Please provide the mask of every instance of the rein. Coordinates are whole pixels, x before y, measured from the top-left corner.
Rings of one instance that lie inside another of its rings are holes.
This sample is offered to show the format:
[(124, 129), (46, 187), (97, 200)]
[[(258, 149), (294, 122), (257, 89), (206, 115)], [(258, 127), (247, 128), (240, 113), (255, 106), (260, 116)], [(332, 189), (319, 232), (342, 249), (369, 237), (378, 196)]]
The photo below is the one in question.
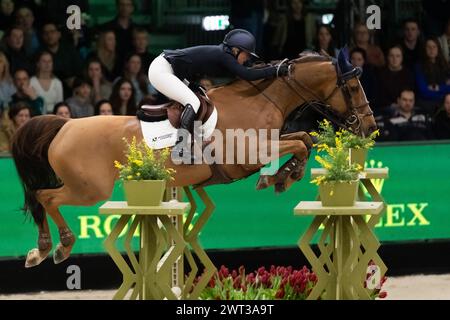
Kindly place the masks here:
[[(360, 68), (355, 68), (347, 73), (342, 73), (336, 59), (332, 59), (332, 63), (335, 67), (337, 76), (337, 81), (336, 86), (330, 94), (323, 100), (316, 92), (300, 81), (292, 77), (292, 66), (299, 61), (294, 60), (288, 61), (285, 59), (278, 64), (277, 68), (277, 72), (283, 63), (289, 63), (289, 74), (287, 77), (283, 77), (283, 80), (289, 89), (294, 92), (297, 96), (305, 102), (304, 111), (310, 107), (311, 107), (318, 112), (327, 118), (337, 126), (346, 129), (351, 128), (356, 125), (356, 127), (352, 129), (355, 133), (359, 133), (361, 129), (361, 118), (372, 116), (374, 112), (361, 113), (359, 110), (368, 106), (369, 102), (367, 101), (357, 106), (353, 106), (352, 97), (346, 81), (359, 76), (362, 72)], [(339, 90), (342, 92), (348, 109), (347, 116), (343, 118), (336, 113), (328, 102)], [(278, 109), (284, 117), (286, 112), (281, 108), (262, 90), (257, 86), (251, 82), (250, 82), (253, 87), (257, 89), (260, 93)], [(312, 101), (307, 99), (302, 92), (308, 93), (313, 99)]]

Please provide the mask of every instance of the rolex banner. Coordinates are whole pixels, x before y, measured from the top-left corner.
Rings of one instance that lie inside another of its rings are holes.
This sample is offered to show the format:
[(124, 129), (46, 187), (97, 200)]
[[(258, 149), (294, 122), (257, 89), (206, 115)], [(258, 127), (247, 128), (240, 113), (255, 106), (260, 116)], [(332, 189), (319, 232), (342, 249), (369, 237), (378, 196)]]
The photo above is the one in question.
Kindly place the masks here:
[[(368, 167), (380, 168), (389, 167), (389, 179), (372, 181), (375, 186), (388, 203), (387, 211), (375, 229), (380, 240), (385, 242), (400, 241), (420, 241), (432, 239), (450, 239), (450, 144), (441, 144), (380, 146), (369, 152)], [(290, 191), (276, 195), (273, 190), (255, 191), (258, 174), (230, 185), (209, 187), (205, 189), (216, 205), (216, 209), (201, 235), (201, 242), (206, 249), (229, 249), (257, 247), (294, 247), (299, 238), (311, 221), (312, 217), (297, 217), (293, 215), (293, 208), (301, 201), (315, 200), (318, 192), (317, 187), (310, 183), (310, 168), (319, 167), (312, 154), (306, 175), (302, 182), (295, 184)], [(23, 256), (37, 243), (37, 227), (21, 213), (20, 209), (23, 203), (23, 196), (12, 158), (0, 158), (0, 217), (0, 259)], [(62, 207), (62, 214), (78, 238), (73, 251), (76, 254), (105, 253), (103, 242), (117, 220), (116, 216), (99, 216), (97, 207)], [(120, 185), (116, 185), (112, 200), (123, 200), (123, 193)], [(58, 239), (57, 231), (51, 221), (53, 238)]]

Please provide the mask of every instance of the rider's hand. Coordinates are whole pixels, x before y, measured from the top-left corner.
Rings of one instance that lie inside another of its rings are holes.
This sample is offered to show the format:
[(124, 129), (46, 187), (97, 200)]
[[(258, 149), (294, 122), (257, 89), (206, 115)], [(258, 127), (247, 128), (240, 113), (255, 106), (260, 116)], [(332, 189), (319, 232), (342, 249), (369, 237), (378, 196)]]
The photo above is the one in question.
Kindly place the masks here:
[(280, 66), (279, 66), (277, 74), (277, 77), (284, 77), (289, 75), (289, 66), (285, 64), (284, 64)]

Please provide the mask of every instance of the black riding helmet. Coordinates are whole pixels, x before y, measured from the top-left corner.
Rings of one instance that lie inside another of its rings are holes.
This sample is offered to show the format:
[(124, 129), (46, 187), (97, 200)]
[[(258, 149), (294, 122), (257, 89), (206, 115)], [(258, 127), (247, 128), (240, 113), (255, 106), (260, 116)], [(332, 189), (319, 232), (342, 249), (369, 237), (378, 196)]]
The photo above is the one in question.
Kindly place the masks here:
[(223, 44), (229, 47), (235, 47), (247, 52), (254, 57), (259, 58), (259, 56), (255, 53), (256, 49), (256, 41), (253, 35), (249, 32), (243, 29), (235, 29), (227, 33), (223, 41)]

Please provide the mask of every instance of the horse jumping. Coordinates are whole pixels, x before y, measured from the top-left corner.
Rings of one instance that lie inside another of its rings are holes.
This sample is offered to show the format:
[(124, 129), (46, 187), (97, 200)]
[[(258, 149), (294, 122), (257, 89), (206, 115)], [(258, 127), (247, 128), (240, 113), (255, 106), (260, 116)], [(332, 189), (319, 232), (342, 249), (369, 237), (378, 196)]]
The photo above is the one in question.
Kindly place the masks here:
[[(33, 118), (17, 132), (13, 144), (12, 154), (25, 191), (25, 211), (30, 212), (39, 228), (38, 247), (27, 254), (26, 267), (36, 266), (46, 258), (52, 249), (47, 213), (59, 228), (60, 241), (54, 252), (54, 262), (59, 263), (68, 258), (76, 239), (58, 209), (61, 205), (90, 206), (110, 198), (118, 173), (113, 160), (125, 161), (123, 137), (130, 141), (134, 135), (138, 141), (143, 139), (139, 121), (136, 117), (124, 116), (105, 116), (68, 120), (48, 115)], [(358, 78), (360, 71), (349, 64), (347, 55), (341, 52), (337, 61), (318, 55), (306, 55), (290, 62), (293, 67), (292, 73), (289, 77), (253, 82), (238, 80), (228, 85), (211, 89), (207, 94), (217, 108), (218, 116), (217, 129), (223, 132), (228, 129), (281, 129), (289, 115), (301, 105), (313, 105), (334, 122), (350, 129), (356, 134), (367, 135), (376, 129), (375, 119)], [(257, 188), (262, 189), (274, 186), (277, 192), (286, 191), (293, 183), (302, 179), (313, 143), (307, 133), (302, 131), (279, 136), (279, 158), (292, 153), (292, 158), (281, 167), (274, 176), (260, 176)], [(169, 158), (167, 166), (177, 170), (171, 186), (187, 186), (202, 183), (210, 178), (213, 172), (208, 164), (190, 165), (175, 165)], [(262, 164), (227, 164), (221, 165), (221, 171), (232, 181), (246, 177), (259, 171)], [(255, 151), (248, 147), (247, 153)]]

